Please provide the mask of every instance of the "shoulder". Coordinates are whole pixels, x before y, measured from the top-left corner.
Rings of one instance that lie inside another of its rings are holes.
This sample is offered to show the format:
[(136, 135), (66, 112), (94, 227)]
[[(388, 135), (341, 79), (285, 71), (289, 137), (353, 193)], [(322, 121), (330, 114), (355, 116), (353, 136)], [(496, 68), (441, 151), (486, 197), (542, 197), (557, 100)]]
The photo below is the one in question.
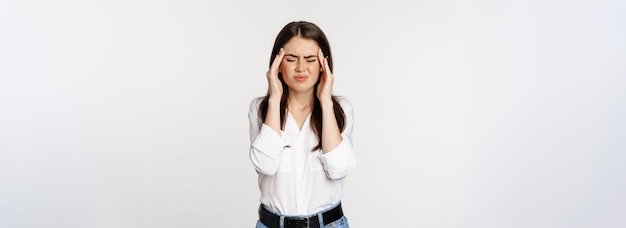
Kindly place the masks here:
[(264, 97), (254, 97), (256, 98), (252, 98), (250, 102), (250, 106), (253, 107), (258, 107), (262, 102)]
[(336, 99), (340, 106), (344, 109), (352, 109), (352, 105), (351, 101), (348, 97), (342, 96), (335, 96)]
[(252, 99), (251, 98), (250, 105), (250, 112), (257, 112), (259, 107), (262, 102), (264, 98), (265, 97), (256, 97)]

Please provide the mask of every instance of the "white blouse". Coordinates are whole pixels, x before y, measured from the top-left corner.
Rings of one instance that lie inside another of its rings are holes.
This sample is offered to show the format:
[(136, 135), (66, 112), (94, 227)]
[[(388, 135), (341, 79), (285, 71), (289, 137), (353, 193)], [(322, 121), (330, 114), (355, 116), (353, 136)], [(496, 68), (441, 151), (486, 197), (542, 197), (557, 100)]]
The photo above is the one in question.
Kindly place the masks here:
[(350, 102), (345, 98), (339, 98), (338, 100), (346, 115), (345, 129), (342, 133), (343, 141), (335, 148), (325, 154), (321, 150), (311, 151), (319, 143), (310, 125), (310, 113), (300, 130), (293, 116), (288, 113), (284, 129), (280, 135), (267, 125), (263, 124), (259, 127), (258, 108), (263, 98), (259, 97), (252, 100), (249, 111), (250, 129), (250, 158), (259, 176), (258, 180), (261, 196), (260, 201), (274, 210), (284, 215), (311, 215), (334, 206), (341, 200), (343, 193), (343, 179), (352, 172), (356, 164), (355, 154), (352, 145), (353, 119), (353, 111)]

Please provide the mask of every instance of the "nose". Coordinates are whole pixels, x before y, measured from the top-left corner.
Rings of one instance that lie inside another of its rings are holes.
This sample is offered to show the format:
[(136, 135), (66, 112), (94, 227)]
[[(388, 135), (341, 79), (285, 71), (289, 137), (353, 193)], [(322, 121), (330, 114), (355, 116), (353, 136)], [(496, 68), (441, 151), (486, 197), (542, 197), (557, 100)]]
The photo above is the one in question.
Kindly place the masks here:
[(302, 72), (304, 71), (306, 67), (304, 63), (303, 62), (305, 61), (298, 61), (297, 65), (296, 66), (296, 72)]

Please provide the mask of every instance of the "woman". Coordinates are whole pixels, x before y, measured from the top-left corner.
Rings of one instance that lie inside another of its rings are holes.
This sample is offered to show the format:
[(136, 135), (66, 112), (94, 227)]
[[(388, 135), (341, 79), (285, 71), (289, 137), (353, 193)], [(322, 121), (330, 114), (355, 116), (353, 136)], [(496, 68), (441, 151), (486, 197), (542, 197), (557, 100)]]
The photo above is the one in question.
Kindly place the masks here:
[(270, 69), (266, 74), (269, 86), (267, 96), (252, 99), (249, 112), (251, 145), (250, 157), (259, 176), (259, 187), (261, 192), (258, 228), (319, 227), (349, 227), (341, 207), (341, 200), (343, 193), (343, 180), (354, 168), (356, 164), (355, 154), (352, 147), (353, 114), (350, 102), (344, 98), (333, 96), (332, 89), (334, 78), (332, 71), (333, 67), (330, 47), (326, 37), (319, 27), (309, 22), (299, 21), (287, 24), (276, 37), (270, 60)]

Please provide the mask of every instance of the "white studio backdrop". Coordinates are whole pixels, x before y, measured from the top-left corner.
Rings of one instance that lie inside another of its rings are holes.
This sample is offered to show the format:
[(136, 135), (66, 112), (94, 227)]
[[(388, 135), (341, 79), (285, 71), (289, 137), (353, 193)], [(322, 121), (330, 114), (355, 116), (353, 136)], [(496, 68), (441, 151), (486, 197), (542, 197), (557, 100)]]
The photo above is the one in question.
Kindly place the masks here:
[(249, 145), (247, 112), (250, 100), (267, 92), (265, 74), (273, 41), (281, 27), (293, 20), (306, 20), (316, 23), (328, 34), (335, 60), (335, 94), (348, 96), (355, 108), (355, 146), (358, 156), (357, 168), (347, 180), (344, 201), (345, 211), (353, 227), (625, 227), (626, 203), (626, 5), (623, 1), (379, 1), (63, 1), (0, 1), (0, 227), (18, 228), (251, 227), (255, 226), (259, 194), (254, 170), (248, 156)]

